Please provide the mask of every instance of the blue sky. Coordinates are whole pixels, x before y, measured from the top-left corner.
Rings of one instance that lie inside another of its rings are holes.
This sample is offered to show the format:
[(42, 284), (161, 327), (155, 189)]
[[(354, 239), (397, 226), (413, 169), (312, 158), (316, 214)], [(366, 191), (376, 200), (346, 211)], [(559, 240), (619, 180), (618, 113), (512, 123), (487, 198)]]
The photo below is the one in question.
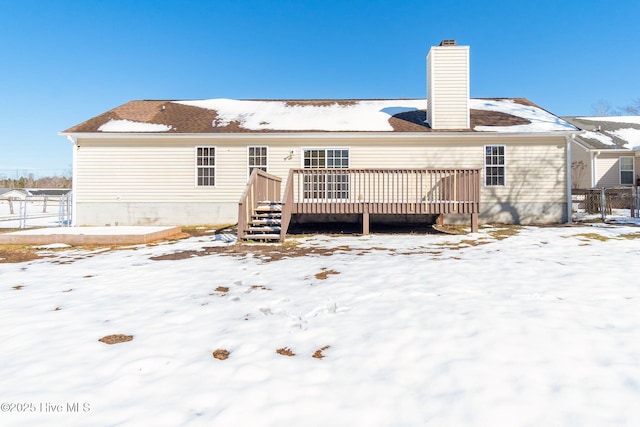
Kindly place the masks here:
[(71, 144), (56, 133), (133, 99), (192, 99), (217, 98), (262, 99), (357, 98), (417, 98), (426, 96), (425, 58), (429, 48), (444, 39), (456, 39), (458, 44), (471, 46), (471, 97), (525, 97), (557, 115), (591, 115), (598, 100), (606, 100), (613, 108), (624, 107), (640, 96), (640, 0), (568, 1), (326, 0), (234, 1), (90, 0), (0, 0), (0, 81), (2, 86), (0, 149), (0, 177), (14, 177), (25, 172), (37, 175), (68, 174), (72, 165)]

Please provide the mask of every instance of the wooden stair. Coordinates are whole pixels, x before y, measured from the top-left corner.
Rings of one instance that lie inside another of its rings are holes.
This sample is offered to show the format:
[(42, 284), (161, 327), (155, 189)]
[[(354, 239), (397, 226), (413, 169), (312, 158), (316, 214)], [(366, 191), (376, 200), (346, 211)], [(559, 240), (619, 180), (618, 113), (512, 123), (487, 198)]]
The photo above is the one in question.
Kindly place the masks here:
[(282, 203), (279, 201), (259, 201), (257, 206), (254, 210), (251, 219), (247, 225), (243, 239), (247, 241), (279, 242), (281, 235), (282, 211)]

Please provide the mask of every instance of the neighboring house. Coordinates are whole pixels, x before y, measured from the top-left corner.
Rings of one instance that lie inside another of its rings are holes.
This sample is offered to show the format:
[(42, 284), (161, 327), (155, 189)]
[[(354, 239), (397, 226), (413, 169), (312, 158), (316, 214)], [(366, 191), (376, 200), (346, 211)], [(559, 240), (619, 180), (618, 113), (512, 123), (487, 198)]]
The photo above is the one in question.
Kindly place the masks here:
[(27, 215), (27, 204), (30, 204), (29, 212), (35, 203), (42, 212), (46, 213), (48, 209), (55, 208), (57, 212), (68, 217), (70, 213), (70, 200), (71, 190), (69, 189), (28, 188), (28, 189), (21, 188), (19, 189), (0, 189), (0, 203), (6, 201), (9, 205), (9, 213), (12, 215), (19, 213), (23, 215)]
[(446, 41), (431, 49), (427, 57), (427, 99), (355, 100), (243, 100), (217, 99), (181, 101), (159, 100), (132, 101), (61, 132), (73, 145), (74, 224), (79, 225), (219, 224), (240, 222), (239, 235), (245, 231), (239, 201), (255, 194), (246, 184), (253, 169), (260, 169), (254, 181), (270, 181), (277, 187), (268, 197), (284, 202), (284, 232), (291, 214), (295, 220), (335, 221), (345, 216), (361, 218), (366, 233), (370, 216), (409, 219), (412, 214), (444, 215), (447, 222), (471, 221), (474, 230), (478, 223), (561, 223), (570, 219), (570, 145), (577, 128), (525, 99), (469, 99), (469, 47)]
[(30, 196), (55, 197), (65, 196), (71, 191), (70, 189), (48, 188), (31, 188), (26, 190)]
[(576, 136), (572, 150), (572, 186), (579, 189), (602, 188), (637, 185), (640, 172), (640, 116), (613, 116), (609, 117), (563, 117), (564, 120), (585, 131)]
[(28, 194), (27, 190), (23, 189), (0, 189), (0, 199), (23, 200), (27, 198)]
[(59, 197), (67, 194), (72, 190), (68, 189), (54, 189), (30, 188), (28, 189), (0, 189), (0, 198), (6, 199), (10, 198), (16, 200), (24, 200), (28, 197), (34, 197), (38, 196), (42, 198), (51, 197)]

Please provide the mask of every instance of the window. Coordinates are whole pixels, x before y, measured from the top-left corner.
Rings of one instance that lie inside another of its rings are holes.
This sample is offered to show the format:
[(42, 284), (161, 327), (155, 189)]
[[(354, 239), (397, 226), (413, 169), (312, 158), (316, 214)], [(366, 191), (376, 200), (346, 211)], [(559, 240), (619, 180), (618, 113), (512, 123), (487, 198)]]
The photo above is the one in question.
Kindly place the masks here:
[[(304, 180), (304, 197), (314, 199), (347, 199), (349, 196), (349, 174), (335, 173), (320, 174), (314, 173), (305, 175)], [(305, 169), (343, 169), (349, 167), (349, 149), (306, 149), (303, 156), (304, 166)]]
[(505, 145), (487, 145), (485, 148), (485, 186), (505, 186)]
[(197, 186), (215, 186), (215, 147), (196, 147), (196, 162), (197, 166), (196, 175), (196, 180)]
[(620, 169), (620, 185), (633, 185), (634, 171), (634, 157), (620, 157), (619, 161)]
[(250, 177), (254, 169), (259, 169), (267, 173), (267, 146), (249, 146), (248, 149), (248, 173)]

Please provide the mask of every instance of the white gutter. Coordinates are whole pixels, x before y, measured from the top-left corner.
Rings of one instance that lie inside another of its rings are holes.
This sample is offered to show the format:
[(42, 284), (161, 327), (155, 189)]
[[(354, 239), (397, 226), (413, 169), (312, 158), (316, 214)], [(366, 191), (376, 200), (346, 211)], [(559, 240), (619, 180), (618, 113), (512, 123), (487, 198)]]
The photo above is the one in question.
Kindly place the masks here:
[(545, 137), (568, 137), (577, 133), (573, 131), (520, 132), (437, 132), (397, 132), (393, 131), (383, 132), (361, 132), (357, 131), (349, 132), (336, 131), (318, 132), (307, 132), (301, 131), (281, 133), (269, 132), (223, 133), (155, 133), (135, 132), (127, 133), (105, 132), (59, 133), (59, 135), (67, 137), (71, 136), (76, 139), (130, 139), (134, 138), (157, 139), (175, 138), (180, 139), (205, 139), (212, 140), (217, 139), (234, 140), (253, 139), (257, 138), (269, 140), (274, 139), (280, 140), (287, 139), (299, 140), (304, 139), (355, 139), (360, 138), (383, 139), (448, 139), (463, 138), (494, 139), (498, 137), (536, 138)]
[(77, 153), (79, 146), (75, 137), (70, 134), (66, 134), (66, 139), (73, 144), (72, 157), (72, 184), (71, 189), (72, 205), (71, 220), (72, 218), (71, 226), (76, 226), (76, 215), (77, 211), (76, 196), (76, 188), (77, 166)]

